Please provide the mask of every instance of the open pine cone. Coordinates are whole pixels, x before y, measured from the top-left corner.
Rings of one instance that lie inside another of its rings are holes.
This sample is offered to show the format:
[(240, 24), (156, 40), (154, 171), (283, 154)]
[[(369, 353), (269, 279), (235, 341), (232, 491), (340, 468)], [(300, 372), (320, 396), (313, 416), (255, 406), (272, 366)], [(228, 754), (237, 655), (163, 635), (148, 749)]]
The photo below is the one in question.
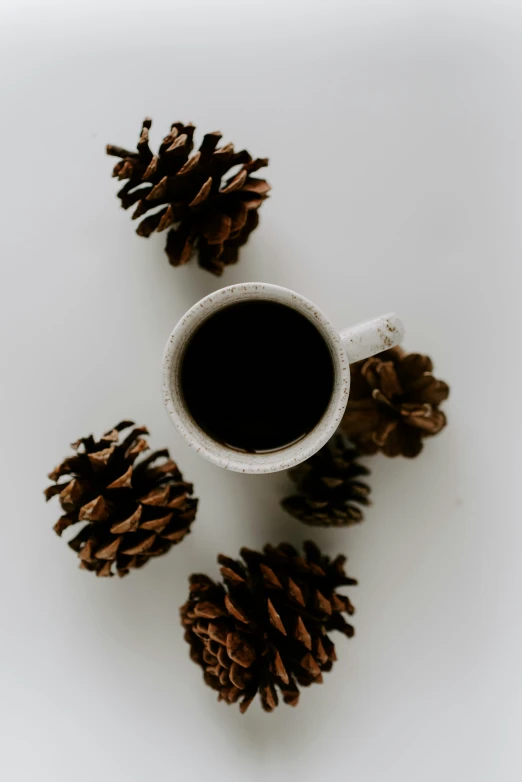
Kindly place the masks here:
[(368, 359), (351, 365), (351, 384), (350, 397), (341, 426), (345, 433), (361, 452), (372, 454), (382, 451), (386, 455), (391, 457), (399, 455), (415, 458), (423, 448), (423, 438), (437, 434), (446, 424), (446, 417), (438, 406), (449, 396), (449, 386), (444, 382), (436, 379), (432, 374), (433, 366), (431, 359), (427, 356), (416, 353), (407, 353), (397, 346)]
[[(258, 209), (271, 188), (265, 180), (251, 177), (254, 172), (269, 164), (266, 158), (253, 159), (246, 150), (235, 152), (232, 143), (218, 148), (221, 134), (217, 131), (205, 135), (198, 151), (192, 155), (195, 126), (178, 122), (173, 124), (170, 132), (164, 139), (156, 155), (149, 148), (149, 130), (153, 121), (147, 117), (143, 123), (141, 135), (135, 152), (107, 144), (107, 154), (121, 158), (114, 168), (113, 176), (127, 181), (118, 194), (124, 210), (137, 204), (132, 217), (137, 219), (150, 212), (140, 223), (137, 229), (139, 235), (147, 237), (153, 232), (170, 228), (167, 238), (166, 251), (171, 265), (177, 266), (187, 263), (196, 249), (200, 266), (217, 275), (221, 275), (224, 267), (237, 261), (240, 248), (258, 224)], [(224, 182), (224, 177), (237, 165), (240, 171), (231, 173)]]
[(297, 487), (298, 493), (284, 499), (281, 504), (286, 511), (304, 523), (312, 526), (331, 527), (340, 527), (354, 524), (363, 520), (363, 513), (360, 507), (368, 505), (369, 487), (358, 478), (369, 474), (369, 470), (357, 461), (359, 454), (356, 449), (347, 446), (345, 439), (341, 434), (337, 434), (318, 452), (306, 461), (288, 472)]
[(85, 522), (79, 532), (68, 544), (81, 559), (80, 567), (95, 572), (97, 576), (126, 575), (131, 568), (141, 567), (152, 557), (162, 555), (186, 536), (196, 515), (197, 499), (191, 497), (193, 486), (184, 481), (176, 464), (170, 459), (168, 450), (155, 451), (137, 463), (136, 458), (149, 447), (143, 435), (149, 434), (144, 427), (132, 428), (123, 441), (119, 442), (120, 432), (134, 425), (129, 420), (119, 424), (97, 441), (91, 435), (71, 445), (77, 453), (68, 457), (48, 475), (55, 483), (46, 489), (45, 494), (47, 500), (58, 494), (64, 514), (53, 527), (59, 536), (71, 525)]
[(278, 705), (278, 689), (287, 704), (296, 706), (299, 696), (299, 687), (322, 682), (322, 673), (330, 671), (336, 658), (335, 648), (327, 633), (337, 629), (348, 637), (354, 636), (354, 628), (344, 620), (343, 613), (352, 614), (354, 610), (348, 598), (335, 592), (339, 586), (357, 584), (344, 573), (345, 556), (338, 556), (333, 562), (310, 541), (304, 544), (304, 557), (290, 544), (266, 545), (262, 553), (243, 548), (240, 552), (244, 562), (219, 555), (218, 560), (224, 583), (217, 583), (202, 573), (190, 578), (190, 597), (180, 610), (181, 617), (192, 660), (203, 668), (205, 682), (219, 693), (218, 700), (234, 703), (240, 700), (240, 711), (244, 713), (258, 692), (264, 710), (271, 711)]

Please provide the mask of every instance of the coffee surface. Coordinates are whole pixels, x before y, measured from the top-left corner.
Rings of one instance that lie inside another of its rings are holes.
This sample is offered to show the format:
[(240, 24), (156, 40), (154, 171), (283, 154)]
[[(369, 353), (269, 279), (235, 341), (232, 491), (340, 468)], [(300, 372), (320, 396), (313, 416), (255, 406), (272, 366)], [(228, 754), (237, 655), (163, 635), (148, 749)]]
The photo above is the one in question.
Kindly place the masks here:
[(205, 433), (220, 443), (245, 452), (264, 452), (278, 450), (302, 438), (316, 426), (327, 408), (334, 386), (334, 370), (330, 352), (322, 336), (310, 320), (290, 307), (271, 301), (253, 300), (229, 305), (213, 314), (199, 326), (190, 339), (183, 355), (181, 369), (181, 386), (186, 406), (194, 420)]

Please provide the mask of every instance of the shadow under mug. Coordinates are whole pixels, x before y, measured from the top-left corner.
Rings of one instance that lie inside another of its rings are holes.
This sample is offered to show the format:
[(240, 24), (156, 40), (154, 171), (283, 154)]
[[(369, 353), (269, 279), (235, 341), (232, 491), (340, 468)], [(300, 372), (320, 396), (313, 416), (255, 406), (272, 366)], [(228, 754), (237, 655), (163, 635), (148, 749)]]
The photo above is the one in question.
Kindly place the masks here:
[[(339, 332), (312, 302), (292, 290), (271, 284), (252, 282), (229, 286), (210, 294), (194, 305), (181, 319), (172, 332), (165, 347), (163, 362), (163, 399), (171, 420), (190, 446), (211, 462), (228, 470), (254, 474), (270, 473), (288, 469), (307, 459), (320, 449), (334, 434), (343, 416), (348, 400), (350, 384), (349, 364), (369, 357), (399, 344), (404, 337), (404, 329), (398, 316), (393, 313), (359, 324)], [(275, 451), (259, 453), (249, 453), (236, 450), (216, 441), (202, 430), (191, 417), (184, 400), (180, 382), (181, 366), (185, 349), (193, 334), (204, 321), (218, 310), (236, 303), (250, 300), (261, 300), (277, 302), (294, 309), (311, 321), (322, 336), (330, 352), (334, 369), (334, 384), (329, 403), (321, 419), (315, 428), (297, 442)]]

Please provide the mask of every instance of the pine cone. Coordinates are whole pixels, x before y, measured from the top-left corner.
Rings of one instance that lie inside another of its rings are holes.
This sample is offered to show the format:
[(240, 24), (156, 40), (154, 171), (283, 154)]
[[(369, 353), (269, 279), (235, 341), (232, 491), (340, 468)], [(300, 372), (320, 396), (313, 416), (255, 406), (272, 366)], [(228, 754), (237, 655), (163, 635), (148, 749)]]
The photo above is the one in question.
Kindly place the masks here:
[[(168, 450), (155, 451), (135, 465), (136, 458), (149, 447), (142, 435), (149, 434), (144, 427), (133, 428), (120, 444), (119, 435), (120, 431), (133, 426), (133, 422), (123, 421), (97, 441), (91, 435), (71, 445), (77, 453), (67, 458), (48, 475), (55, 483), (45, 490), (46, 500), (59, 494), (60, 503), (65, 513), (53, 527), (59, 536), (66, 528), (79, 522), (86, 523), (68, 545), (79, 554), (81, 568), (96, 572), (96, 576), (126, 575), (131, 568), (142, 567), (150, 557), (162, 555), (185, 537), (196, 514), (198, 500), (191, 497), (193, 486), (184, 481), (176, 464), (170, 459)], [(159, 458), (165, 461), (153, 467)], [(57, 483), (62, 476), (67, 476), (65, 481)]]
[(285, 703), (296, 706), (299, 696), (299, 687), (322, 682), (322, 673), (330, 671), (336, 658), (335, 647), (326, 632), (337, 629), (348, 637), (354, 636), (354, 628), (344, 620), (342, 613), (352, 614), (354, 610), (348, 598), (335, 592), (339, 586), (357, 584), (344, 573), (345, 556), (338, 556), (333, 562), (312, 543), (307, 541), (304, 545), (305, 556), (300, 556), (292, 545), (265, 546), (263, 553), (243, 548), (240, 553), (245, 563), (220, 555), (218, 559), (224, 583), (216, 583), (203, 574), (193, 575), (190, 580), (190, 598), (179, 610), (192, 660), (203, 668), (205, 683), (219, 693), (218, 699), (231, 703), (241, 700), (240, 711), (244, 713), (258, 692), (264, 709), (271, 712), (278, 704), (277, 687)]
[(337, 527), (348, 526), (363, 520), (363, 514), (360, 505), (367, 506), (369, 502), (368, 497), (370, 488), (358, 478), (369, 474), (369, 470), (356, 461), (359, 455), (356, 449), (347, 446), (344, 437), (338, 433), (318, 452), (306, 461), (289, 471), (290, 476), (297, 486), (299, 493), (285, 498), (282, 502), (282, 506), (286, 511), (306, 524), (313, 526), (328, 527)]
[(449, 386), (444, 382), (436, 379), (432, 374), (433, 366), (430, 357), (415, 353), (406, 353), (398, 346), (368, 359), (351, 365), (351, 388), (349, 400), (341, 426), (343, 430), (360, 451), (371, 455), (380, 451), (390, 457), (401, 455), (412, 458), (419, 454), (423, 446), (423, 438), (437, 434), (446, 424), (446, 418), (438, 405), (449, 396)]
[[(252, 158), (246, 150), (235, 152), (232, 144), (217, 148), (222, 135), (218, 132), (206, 134), (197, 152), (191, 156), (195, 126), (178, 122), (173, 124), (170, 132), (164, 139), (156, 156), (149, 148), (149, 130), (153, 121), (147, 117), (143, 123), (141, 135), (135, 152), (107, 144), (107, 154), (121, 158), (114, 168), (112, 176), (128, 180), (118, 194), (124, 210), (137, 203), (133, 216), (134, 220), (153, 210), (154, 212), (141, 221), (137, 229), (139, 235), (147, 237), (156, 230), (160, 232), (170, 227), (165, 249), (172, 266), (187, 264), (196, 248), (200, 266), (217, 275), (221, 275), (225, 267), (238, 261), (239, 247), (246, 243), (249, 235), (258, 225), (258, 209), (271, 188), (265, 180), (252, 177), (252, 173), (268, 165), (268, 159)], [(240, 170), (224, 181), (226, 173), (239, 164)]]

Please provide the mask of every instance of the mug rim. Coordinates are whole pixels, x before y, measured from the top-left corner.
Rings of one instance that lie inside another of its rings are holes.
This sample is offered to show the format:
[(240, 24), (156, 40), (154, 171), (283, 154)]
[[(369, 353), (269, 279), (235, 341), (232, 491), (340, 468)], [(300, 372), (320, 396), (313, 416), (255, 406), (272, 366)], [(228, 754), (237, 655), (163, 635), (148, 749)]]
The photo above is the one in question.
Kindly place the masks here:
[[(228, 470), (251, 474), (264, 474), (288, 469), (306, 460), (320, 449), (332, 436), (340, 423), (347, 404), (350, 384), (349, 361), (339, 333), (321, 310), (307, 298), (287, 288), (269, 283), (249, 282), (231, 285), (209, 294), (193, 305), (176, 324), (167, 341), (163, 356), (163, 399), (171, 421), (190, 446), (212, 463)], [(291, 307), (307, 317), (317, 327), (330, 351), (334, 368), (334, 386), (329, 404), (320, 420), (312, 430), (297, 442), (277, 450), (264, 453), (249, 453), (233, 449), (214, 440), (202, 430), (190, 416), (182, 397), (178, 370), (187, 344), (197, 327), (214, 312), (235, 302), (246, 299), (262, 299), (275, 301)]]

